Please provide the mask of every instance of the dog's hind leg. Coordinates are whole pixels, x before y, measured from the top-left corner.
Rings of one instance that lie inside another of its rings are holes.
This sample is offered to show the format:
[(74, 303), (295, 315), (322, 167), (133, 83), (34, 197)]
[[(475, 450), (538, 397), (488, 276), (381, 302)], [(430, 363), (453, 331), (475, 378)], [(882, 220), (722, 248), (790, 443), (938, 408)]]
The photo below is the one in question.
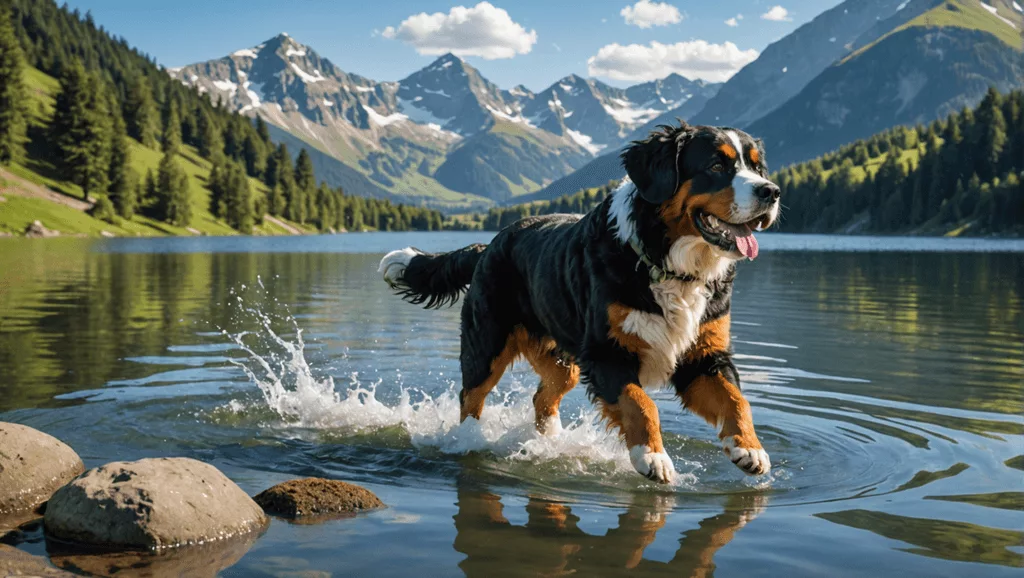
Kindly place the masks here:
[(480, 418), (487, 395), (496, 385), (506, 369), (521, 353), (521, 346), (526, 340), (526, 330), (505, 321), (499, 307), (488, 302), (488, 295), (471, 291), (463, 303), (460, 362), (462, 375), (462, 389), (460, 393), (460, 420), (465, 421), (467, 417)]
[(535, 413), (535, 424), (538, 432), (544, 435), (557, 435), (562, 429), (559, 413), (559, 405), (563, 397), (576, 386), (579, 380), (580, 371), (578, 366), (573, 362), (560, 359), (559, 353), (552, 338), (529, 339), (521, 351), (540, 378), (539, 386), (533, 398)]

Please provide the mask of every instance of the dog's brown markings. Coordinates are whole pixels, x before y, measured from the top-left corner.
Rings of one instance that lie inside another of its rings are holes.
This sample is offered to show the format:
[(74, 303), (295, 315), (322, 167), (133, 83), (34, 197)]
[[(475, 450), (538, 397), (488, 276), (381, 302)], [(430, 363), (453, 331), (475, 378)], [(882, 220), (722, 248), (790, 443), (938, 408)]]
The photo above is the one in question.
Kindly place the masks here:
[(682, 395), (683, 406), (715, 426), (723, 424), (718, 437), (723, 440), (732, 437), (737, 448), (758, 449), (762, 447), (755, 433), (750, 406), (737, 386), (731, 383), (720, 375), (702, 375), (692, 381)]
[(575, 363), (563, 364), (558, 361), (555, 341), (550, 338), (539, 339), (531, 337), (523, 326), (517, 326), (507, 339), (505, 349), (491, 361), (491, 373), (480, 385), (467, 390), (463, 390), (461, 402), (461, 421), (470, 416), (479, 419), (484, 407), (486, 397), (499, 381), (507, 368), (519, 356), (525, 357), (540, 377), (540, 384), (534, 397), (535, 413), (538, 428), (542, 426), (545, 418), (556, 414), (562, 397), (579, 382), (579, 368)]
[(668, 241), (673, 242), (682, 237), (700, 235), (694, 222), (694, 214), (698, 210), (708, 213), (724, 221), (728, 221), (731, 213), (735, 198), (735, 190), (730, 187), (711, 193), (691, 195), (692, 181), (686, 181), (680, 186), (675, 195), (660, 205), (659, 214), (667, 229)]
[(579, 381), (580, 369), (575, 363), (559, 362), (555, 342), (552, 338), (532, 339), (526, 336), (520, 346), (520, 351), (540, 378), (538, 389), (533, 398), (536, 428), (542, 433), (547, 418), (558, 414), (559, 405), (564, 395), (573, 389)]
[(718, 149), (721, 152), (728, 158), (731, 160), (735, 160), (738, 156), (737, 151), (733, 145), (726, 143), (719, 146)]
[(697, 338), (692, 346), (686, 353), (685, 357), (687, 361), (694, 362), (715, 353), (727, 351), (730, 343), (730, 314), (725, 315), (701, 325)]
[(655, 404), (638, 384), (627, 384), (623, 389), (616, 404), (602, 403), (602, 412), (608, 422), (609, 427), (614, 427), (618, 429), (621, 436), (629, 448), (639, 445), (647, 446), (652, 452), (659, 453), (664, 452), (662, 441), (658, 411)]
[(612, 303), (607, 309), (609, 324), (609, 337), (616, 341), (620, 346), (633, 353), (639, 354), (649, 349), (650, 345), (644, 340), (637, 335), (625, 332), (622, 327), (626, 319), (634, 310), (620, 303)]
[(752, 164), (756, 166), (760, 161), (760, 152), (756, 147), (752, 147), (749, 153), (749, 157)]

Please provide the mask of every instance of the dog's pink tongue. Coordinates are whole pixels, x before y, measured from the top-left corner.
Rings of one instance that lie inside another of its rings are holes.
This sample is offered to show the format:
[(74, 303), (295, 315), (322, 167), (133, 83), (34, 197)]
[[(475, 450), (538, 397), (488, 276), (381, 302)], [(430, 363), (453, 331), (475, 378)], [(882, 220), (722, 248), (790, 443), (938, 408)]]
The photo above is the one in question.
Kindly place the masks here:
[(742, 231), (736, 235), (735, 241), (738, 249), (744, 256), (751, 260), (755, 259), (758, 255), (759, 249), (758, 243), (750, 228), (746, 226), (742, 226), (742, 229), (746, 231), (744, 235)]

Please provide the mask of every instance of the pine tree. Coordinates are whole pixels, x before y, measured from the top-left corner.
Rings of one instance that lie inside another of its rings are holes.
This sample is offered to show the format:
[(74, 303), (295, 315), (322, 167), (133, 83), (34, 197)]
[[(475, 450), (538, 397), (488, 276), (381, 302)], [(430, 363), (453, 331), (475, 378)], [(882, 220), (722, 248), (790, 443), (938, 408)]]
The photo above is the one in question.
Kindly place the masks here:
[(256, 133), (266, 147), (271, 147), (272, 145), (269, 129), (266, 123), (261, 116), (257, 116), (256, 121)]
[(203, 110), (200, 116), (199, 121), (200, 129), (199, 152), (201, 156), (215, 163), (219, 162), (224, 156), (224, 144), (221, 131), (211, 114)]
[[(108, 190), (118, 214), (129, 220), (134, 213), (137, 202), (135, 198), (138, 178), (130, 168), (130, 151), (127, 141), (128, 137), (124, 120), (120, 114), (111, 114), (112, 121), (111, 140), (109, 147), (110, 153), (110, 161), (108, 171), (109, 186)], [(110, 109), (116, 110), (116, 103), (112, 102)]]
[(182, 143), (181, 130), (181, 122), (176, 101), (170, 100), (168, 105), (169, 109), (162, 137), (162, 150), (166, 153), (176, 153), (180, 148)]
[(11, 164), (20, 160), (24, 154), (24, 147), (27, 140), (27, 109), (25, 105), (27, 94), (23, 80), (24, 60), (20, 44), (15, 34), (10, 7), (5, 2), (0, 10), (0, 164)]
[(306, 149), (302, 147), (296, 160), (295, 177), (295, 183), (297, 192), (296, 203), (302, 203), (303, 205), (296, 214), (297, 222), (303, 223), (307, 220), (315, 220), (316, 194), (316, 186), (314, 170), (311, 158)]
[(184, 171), (177, 162), (175, 154), (173, 150), (164, 154), (159, 165), (156, 180), (153, 211), (154, 218), (182, 227), (186, 227), (190, 224), (192, 216), (188, 180)]
[(62, 178), (80, 186), (86, 200), (91, 192), (105, 191), (108, 185), (110, 129), (104, 87), (95, 76), (87, 74), (79, 61), (73, 60), (65, 69), (61, 79), (61, 89), (56, 99), (50, 130), (50, 140), (54, 145)]
[(246, 135), (243, 145), (243, 156), (245, 163), (247, 173), (252, 176), (258, 178), (262, 177), (266, 167), (266, 154), (263, 143), (255, 133)]
[(157, 137), (160, 132), (159, 127), (159, 118), (152, 94), (149, 82), (146, 76), (140, 74), (135, 76), (127, 91), (124, 108), (124, 114), (128, 132), (131, 137), (145, 146), (155, 148), (157, 144)]
[(225, 221), (233, 228), (244, 234), (251, 234), (253, 225), (253, 204), (251, 187), (247, 176), (240, 166), (234, 165), (229, 169), (228, 182), (228, 193), (226, 199), (226, 208)]
[(286, 210), (287, 206), (286, 200), (283, 192), (283, 188), (281, 184), (277, 182), (273, 187), (267, 200), (267, 212), (274, 216), (283, 216)]

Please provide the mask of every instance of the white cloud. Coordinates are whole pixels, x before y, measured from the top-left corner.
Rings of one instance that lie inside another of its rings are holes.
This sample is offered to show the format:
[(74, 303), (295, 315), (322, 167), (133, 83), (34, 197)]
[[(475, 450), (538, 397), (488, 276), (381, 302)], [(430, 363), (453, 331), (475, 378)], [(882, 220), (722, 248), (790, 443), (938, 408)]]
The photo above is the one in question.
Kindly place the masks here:
[(620, 12), (626, 23), (637, 26), (642, 29), (650, 28), (654, 26), (665, 26), (672, 24), (679, 23), (683, 18), (678, 8), (667, 3), (659, 2), (653, 2), (649, 0), (639, 0), (636, 4), (623, 8)]
[(792, 20), (787, 9), (779, 5), (776, 5), (771, 8), (765, 13), (761, 15), (761, 18), (765, 20), (776, 21), (792, 21)]
[(739, 21), (743, 20), (743, 14), (737, 14), (736, 16), (725, 21), (725, 24), (731, 27), (736, 27), (739, 25)]
[(431, 14), (423, 13), (412, 15), (401, 22), (397, 28), (390, 26), (383, 30), (382, 37), (400, 40), (414, 46), (418, 53), (424, 55), (439, 55), (450, 52), (460, 56), (478, 56), (488, 60), (511, 58), (518, 54), (528, 54), (537, 40), (536, 30), (527, 31), (524, 27), (512, 20), (508, 12), (485, 1), (471, 7), (455, 6), (446, 14), (439, 12)]
[(699, 78), (714, 82), (726, 81), (742, 67), (759, 57), (755, 49), (741, 50), (731, 42), (713, 44), (701, 39), (671, 44), (652, 42), (648, 45), (634, 44), (623, 46), (616, 43), (604, 46), (587, 61), (589, 75), (624, 81), (649, 81), (665, 77), (674, 72), (691, 79)]

